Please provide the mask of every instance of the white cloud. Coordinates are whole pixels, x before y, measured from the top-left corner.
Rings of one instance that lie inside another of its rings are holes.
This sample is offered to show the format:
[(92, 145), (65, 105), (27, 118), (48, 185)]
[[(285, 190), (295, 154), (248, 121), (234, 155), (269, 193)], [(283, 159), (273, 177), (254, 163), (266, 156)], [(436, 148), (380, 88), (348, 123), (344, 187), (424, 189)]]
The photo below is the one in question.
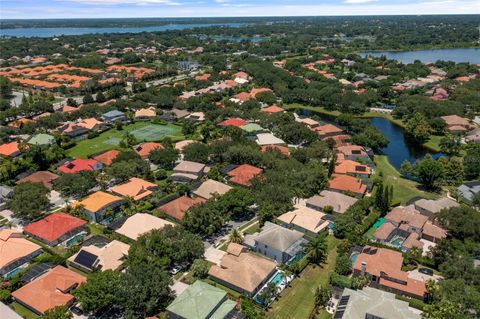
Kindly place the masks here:
[(64, 0), (64, 1), (81, 3), (85, 4), (100, 5), (114, 5), (129, 4), (146, 5), (151, 4), (176, 5), (180, 5), (182, 4), (173, 0)]
[(365, 3), (374, 2), (378, 0), (345, 0), (344, 3), (351, 4), (361, 4)]

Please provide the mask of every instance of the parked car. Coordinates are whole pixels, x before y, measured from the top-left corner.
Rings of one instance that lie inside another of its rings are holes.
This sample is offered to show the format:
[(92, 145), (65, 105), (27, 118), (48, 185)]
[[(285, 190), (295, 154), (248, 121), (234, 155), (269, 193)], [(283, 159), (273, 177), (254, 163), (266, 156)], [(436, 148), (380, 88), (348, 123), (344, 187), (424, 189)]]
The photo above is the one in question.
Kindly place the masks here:
[(431, 276), (433, 276), (433, 270), (426, 268), (420, 268), (417, 270), (421, 273)]

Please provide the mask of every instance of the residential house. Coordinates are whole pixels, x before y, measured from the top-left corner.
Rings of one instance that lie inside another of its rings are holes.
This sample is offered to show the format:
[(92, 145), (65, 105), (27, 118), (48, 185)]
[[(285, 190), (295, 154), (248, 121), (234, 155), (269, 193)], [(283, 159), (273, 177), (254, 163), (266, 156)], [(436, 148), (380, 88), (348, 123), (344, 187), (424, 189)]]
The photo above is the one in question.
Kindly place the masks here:
[(151, 152), (155, 150), (160, 150), (164, 148), (161, 144), (153, 142), (146, 142), (137, 145), (133, 147), (133, 149), (137, 154), (143, 158), (148, 158)]
[(242, 119), (236, 118), (232, 118), (225, 120), (217, 124), (217, 126), (222, 127), (226, 127), (230, 126), (241, 127), (248, 124), (248, 122)]
[(304, 234), (302, 232), (295, 230), (286, 228), (281, 226), (267, 221), (260, 232), (252, 235), (245, 236), (245, 244), (250, 247), (255, 251), (279, 263), (285, 263), (296, 257), (296, 256), (304, 251), (304, 246), (307, 241), (303, 238)]
[(356, 161), (360, 161), (364, 163), (371, 162), (371, 160), (368, 154), (364, 148), (363, 146), (353, 145), (349, 145), (345, 146), (341, 146), (337, 148), (337, 155), (340, 160), (341, 157), (346, 160)]
[(228, 299), (227, 293), (223, 290), (215, 287), (200, 280), (197, 280), (179, 295), (175, 299), (166, 309), (169, 318), (176, 319), (222, 319), (233, 318), (236, 313), (236, 302)]
[(336, 174), (332, 174), (332, 178), (329, 182), (328, 187), (331, 190), (340, 192), (345, 193), (352, 194), (357, 197), (363, 197), (367, 191), (367, 185), (363, 184), (361, 180), (355, 177), (347, 175), (341, 174)]
[(45, 243), (50, 246), (55, 246), (61, 243), (66, 247), (69, 240), (76, 237), (87, 233), (86, 221), (65, 213), (59, 212), (61, 213), (54, 213), (28, 225), (23, 228), (23, 232), (28, 236), (30, 236)]
[(71, 256), (68, 260), (71, 265), (83, 271), (91, 272), (98, 269), (102, 271), (108, 270), (121, 271), (123, 268), (124, 261), (128, 253), (130, 246), (117, 240), (114, 240), (102, 247), (98, 247), (95, 245), (90, 245), (82, 247), (78, 252)]
[(90, 130), (84, 126), (80, 125), (79, 123), (73, 122), (65, 122), (56, 129), (59, 133), (63, 135), (71, 138), (80, 139), (86, 138)]
[(255, 134), (260, 132), (265, 131), (265, 129), (256, 123), (249, 123), (240, 127), (240, 128), (249, 135), (255, 135)]
[(342, 135), (331, 136), (323, 138), (324, 141), (332, 140), (334, 143), (335, 148), (337, 148), (343, 146), (347, 146), (352, 144), (352, 139), (350, 135), (344, 134), (340, 134)]
[(261, 109), (261, 111), (267, 114), (271, 114), (280, 113), (286, 112), (284, 111), (286, 110), (276, 105), (272, 105), (268, 107), (266, 107)]
[(220, 264), (211, 266), (208, 274), (211, 279), (223, 285), (240, 293), (245, 294), (250, 297), (254, 296), (259, 290), (272, 276), (276, 271), (276, 263), (266, 258), (247, 252), (244, 246), (234, 243), (230, 243), (227, 249), (227, 254), (222, 257)]
[(102, 169), (103, 168), (103, 164), (93, 159), (76, 159), (74, 160), (66, 163), (58, 167), (57, 169), (61, 172), (68, 174), (75, 174), (82, 171), (97, 171)]
[(129, 179), (129, 181), (123, 184), (118, 185), (111, 188), (110, 191), (117, 195), (130, 198), (136, 201), (143, 199), (151, 195), (154, 191), (158, 189), (158, 185), (154, 183), (149, 182), (139, 178), (133, 177)]
[(458, 187), (457, 190), (459, 193), (462, 199), (468, 202), (472, 201), (476, 195), (480, 193), (480, 182), (466, 182)]
[(256, 143), (261, 146), (268, 145), (282, 145), (287, 144), (283, 140), (275, 136), (271, 133), (261, 133), (256, 135)]
[(124, 112), (123, 112), (116, 110), (112, 110), (108, 112), (103, 114), (101, 117), (103, 121), (107, 124), (111, 124), (118, 123), (128, 122), (128, 119)]
[(20, 304), (24, 306), (38, 315), (43, 315), (47, 311), (56, 307), (63, 306), (69, 307), (74, 302), (74, 297), (70, 292), (86, 281), (86, 277), (79, 274), (62, 266), (57, 266), (29, 283), (20, 288), (12, 293), (12, 297)]
[(21, 153), (21, 149), (19, 148), (20, 144), (18, 142), (14, 141), (13, 142), (2, 144), (0, 146), (0, 156), (3, 157), (16, 157), (20, 155)]
[(316, 128), (320, 126), (320, 123), (317, 121), (307, 117), (308, 118), (302, 118), (297, 115), (295, 119), (296, 121), (305, 125), (311, 130), (315, 130)]
[(449, 115), (447, 116), (442, 116), (441, 119), (446, 123), (448, 130), (452, 133), (457, 134), (461, 134), (465, 133), (470, 129), (473, 127), (470, 123), (469, 119), (461, 117), (457, 115)]
[(424, 300), (427, 292), (426, 287), (424, 282), (410, 278), (407, 272), (402, 271), (403, 259), (402, 253), (388, 249), (369, 246), (364, 246), (356, 258), (353, 267), (353, 276), (367, 276), (370, 281), (370, 286), (376, 288), (389, 292), (402, 295), (408, 297)]
[(277, 221), (284, 227), (298, 231), (309, 237), (314, 237), (322, 232), (327, 230), (330, 223), (325, 219), (326, 214), (310, 208), (300, 205), (295, 205), (294, 210), (277, 217)]
[(19, 184), (27, 182), (38, 183), (42, 183), (47, 189), (51, 190), (53, 186), (53, 181), (54, 181), (59, 177), (58, 175), (48, 171), (38, 171), (20, 179), (15, 184)]
[(94, 222), (100, 222), (107, 218), (111, 218), (114, 216), (106, 216), (107, 213), (112, 212), (116, 212), (119, 208), (122, 205), (126, 202), (123, 198), (101, 191), (97, 191), (76, 202), (74, 206), (79, 207), (87, 214), (87, 217)]
[(14, 193), (14, 192), (13, 188), (4, 185), (0, 185), (0, 209), (2, 209), (6, 206), (7, 202), (11, 199)]
[(86, 129), (90, 132), (101, 132), (105, 130), (106, 129), (106, 125), (104, 123), (100, 121), (95, 118), (89, 118), (87, 119), (80, 120), (77, 122), (77, 126), (78, 125), (85, 128)]
[(203, 122), (205, 119), (205, 114), (202, 112), (191, 112), (186, 118), (186, 119), (198, 122)]
[(191, 144), (198, 143), (197, 141), (191, 140), (185, 140), (175, 143), (175, 149), (180, 152), (178, 153), (183, 153), (184, 148), (187, 146)]
[(191, 198), (186, 196), (182, 196), (175, 199), (158, 207), (157, 210), (164, 213), (178, 221), (182, 221), (185, 214), (190, 208), (198, 204), (207, 201), (203, 198)]
[(209, 199), (215, 195), (215, 194), (219, 195), (223, 195), (232, 189), (232, 187), (223, 183), (210, 179), (208, 179), (199, 186), (193, 193), (197, 196), (207, 199)]
[(422, 214), (428, 217), (430, 220), (434, 220), (438, 214), (441, 210), (461, 206), (457, 202), (452, 199), (444, 197), (436, 200), (420, 199), (414, 202), (413, 204), (416, 210)]
[(341, 135), (345, 132), (342, 129), (334, 125), (330, 124), (327, 124), (316, 127), (314, 130), (319, 134), (321, 138), (326, 138), (335, 136), (340, 135)]
[(22, 237), (20, 232), (8, 229), (0, 230), (0, 276), (4, 276), (8, 279), (12, 275), (14, 275), (16, 270), (26, 267), (30, 261), (41, 253), (41, 246), (38, 245)]
[(187, 116), (191, 113), (185, 110), (173, 108), (173, 109), (168, 112), (167, 113), (171, 114), (175, 119), (179, 120), (187, 117)]
[(251, 186), (251, 180), (259, 175), (263, 172), (263, 169), (247, 164), (243, 164), (231, 170), (227, 173), (229, 177), (229, 182), (242, 186), (248, 187)]
[(28, 144), (33, 145), (45, 146), (52, 145), (55, 143), (55, 139), (52, 135), (41, 133), (35, 135), (28, 140)]
[(287, 146), (277, 145), (265, 145), (261, 146), (261, 152), (266, 152), (270, 150), (278, 151), (284, 155), (288, 157), (290, 155), (290, 151), (288, 147)]
[(395, 294), (370, 287), (365, 287), (360, 290), (354, 290), (347, 288), (344, 289), (334, 316), (335, 319), (376, 319), (380, 318), (399, 319), (421, 319), (421, 315), (417, 312), (412, 311), (408, 302), (397, 299)]
[(372, 172), (370, 166), (356, 162), (357, 161), (347, 160), (340, 160), (342, 161), (338, 161), (336, 167), (335, 165), (334, 173), (337, 174), (347, 174), (353, 176), (363, 178), (369, 178)]
[(476, 128), (468, 132), (465, 138), (465, 141), (468, 143), (474, 143), (479, 144), (480, 142), (480, 128)]
[(169, 225), (171, 226), (175, 226), (175, 224), (165, 220), (146, 213), (137, 213), (132, 216), (130, 216), (120, 228), (115, 231), (119, 234), (125, 236), (133, 240), (137, 240), (140, 236), (153, 230), (160, 230)]
[[(308, 207), (318, 211), (323, 211), (327, 206), (332, 208), (334, 214), (343, 214), (347, 209), (358, 201), (358, 199), (354, 197), (348, 196), (338, 192), (325, 190), (316, 195), (312, 197), (307, 200), (306, 205)], [(326, 218), (330, 220), (332, 218), (327, 215)]]
[(134, 115), (136, 120), (148, 120), (153, 118), (156, 117), (156, 109), (153, 107), (148, 107), (150, 108), (145, 108), (137, 110), (136, 110)]
[(101, 163), (105, 166), (108, 166), (112, 164), (113, 160), (117, 158), (118, 154), (119, 156), (121, 152), (117, 150), (109, 150), (93, 157), (93, 159)]
[(173, 181), (181, 183), (187, 183), (195, 181), (199, 179), (203, 176), (205, 168), (205, 164), (195, 162), (187, 161), (182, 161), (173, 169), (173, 173), (170, 177)]

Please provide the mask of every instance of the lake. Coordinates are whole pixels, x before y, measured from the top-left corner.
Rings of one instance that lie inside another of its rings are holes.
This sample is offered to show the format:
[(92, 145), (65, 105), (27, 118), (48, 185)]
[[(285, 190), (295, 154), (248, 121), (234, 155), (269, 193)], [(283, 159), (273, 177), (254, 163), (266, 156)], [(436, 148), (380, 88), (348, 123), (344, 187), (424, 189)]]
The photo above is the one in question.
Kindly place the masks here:
[(457, 63), (464, 62), (468, 62), (474, 64), (480, 64), (480, 48), (458, 48), (456, 49), (437, 49), (425, 50), (403, 51), (374, 51), (360, 52), (359, 54), (363, 57), (370, 55), (376, 57), (384, 55), (388, 58), (397, 60), (403, 63), (412, 63), (416, 60), (426, 63), (431, 62), (436, 62), (437, 60), (452, 61)]
[(109, 33), (130, 33), (151, 32), (155, 32), (173, 30), (180, 30), (204, 27), (220, 26), (231, 27), (238, 27), (248, 25), (247, 23), (223, 23), (221, 24), (168, 24), (159, 26), (139, 27), (133, 27), (123, 28), (119, 27), (103, 28), (27, 28), (5, 29), (0, 29), (0, 36), (17, 37), (51, 37), (63, 35), (81, 35), (86, 34)]
[(403, 129), (385, 118), (375, 117), (370, 119), (371, 124), (383, 133), (389, 141), (388, 146), (380, 150), (388, 157), (390, 163), (398, 170), (400, 170), (401, 165), (406, 159), (412, 163), (419, 159), (423, 158), (428, 153), (432, 154), (432, 157), (438, 158), (444, 154), (440, 153), (434, 153), (421, 145), (412, 143), (405, 138)]
[(230, 42), (240, 42), (249, 40), (250, 41), (254, 43), (258, 43), (258, 42), (271, 40), (271, 38), (269, 37), (261, 37), (257, 36), (249, 37), (234, 37), (218, 35), (214, 35), (210, 36), (203, 35), (198, 37), (203, 40), (205, 40), (210, 39), (216, 41), (222, 41), (224, 40)]

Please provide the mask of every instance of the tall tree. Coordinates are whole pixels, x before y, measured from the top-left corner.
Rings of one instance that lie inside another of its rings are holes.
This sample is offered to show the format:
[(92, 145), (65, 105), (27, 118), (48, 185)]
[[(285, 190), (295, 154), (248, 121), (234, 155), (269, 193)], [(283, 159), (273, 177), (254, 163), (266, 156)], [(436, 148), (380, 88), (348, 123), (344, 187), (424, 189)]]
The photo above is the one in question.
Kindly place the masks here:
[(14, 212), (16, 216), (23, 219), (30, 220), (34, 219), (40, 216), (48, 204), (49, 202), (47, 195), (49, 191), (43, 184), (39, 183), (26, 182), (16, 186), (14, 189), (14, 194), (11, 201), (8, 203), (8, 207)]

